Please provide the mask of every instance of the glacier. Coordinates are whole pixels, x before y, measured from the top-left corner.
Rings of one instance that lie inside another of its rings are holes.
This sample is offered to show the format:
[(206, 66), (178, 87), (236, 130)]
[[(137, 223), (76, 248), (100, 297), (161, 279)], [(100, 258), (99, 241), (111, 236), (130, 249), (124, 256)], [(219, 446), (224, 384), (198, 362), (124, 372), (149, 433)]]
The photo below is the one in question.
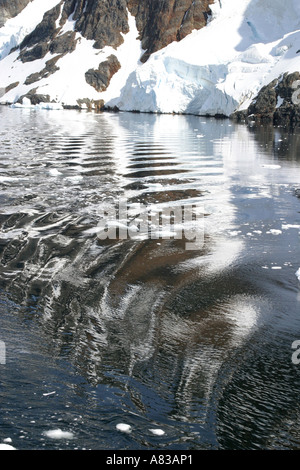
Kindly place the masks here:
[(261, 88), (284, 73), (300, 71), (300, 57), (297, 52), (300, 42), (300, 5), (298, 0), (288, 0), (284, 5), (278, 0), (224, 0), (211, 6), (212, 18), (206, 27), (191, 34), (180, 42), (171, 44), (164, 49), (152, 55), (147, 63), (138, 66), (130, 76), (120, 95), (107, 104), (123, 110), (138, 110), (146, 112), (177, 113), (189, 113), (199, 115), (223, 115), (228, 116), (237, 110), (246, 108)]
[[(173, 42), (163, 49), (151, 55), (147, 62), (143, 63), (139, 60), (143, 53), (134, 18), (129, 14), (129, 33), (124, 34), (124, 43), (116, 49), (108, 46), (99, 51), (93, 48), (93, 42), (82, 37), (76, 32), (78, 41), (75, 51), (66, 55), (58, 61), (59, 70), (51, 76), (43, 78), (37, 83), (37, 92), (49, 95), (54, 106), (76, 106), (81, 99), (104, 100), (105, 106), (125, 111), (164, 113), (183, 113), (199, 115), (219, 115), (230, 116), (234, 111), (246, 109), (262, 87), (287, 72), (300, 71), (300, 0), (288, 0), (283, 4), (281, 0), (217, 0), (211, 7), (212, 14), (205, 28), (194, 31), (179, 42)], [(39, 72), (53, 55), (49, 53), (42, 59), (26, 63), (17, 60), (18, 52), (7, 53), (8, 44), (15, 44), (32, 25), (26, 24), (26, 10), (31, 6), (41, 10), (41, 0), (34, 0), (15, 18), (7, 22), (0, 30), (0, 63), (0, 103), (15, 103), (33, 87), (23, 83), (30, 73)], [(89, 68), (98, 66), (100, 57), (104, 61), (111, 53), (115, 54), (122, 67), (113, 77), (107, 91), (98, 92), (85, 82), (85, 73)], [(71, 17), (64, 27), (64, 32), (75, 28)], [(6, 92), (6, 87), (12, 82), (19, 82), (18, 86)], [(35, 18), (33, 14), (30, 21), (34, 24)], [(52, 0), (52, 5), (58, 4), (57, 0)], [(28, 100), (22, 105), (29, 106)]]

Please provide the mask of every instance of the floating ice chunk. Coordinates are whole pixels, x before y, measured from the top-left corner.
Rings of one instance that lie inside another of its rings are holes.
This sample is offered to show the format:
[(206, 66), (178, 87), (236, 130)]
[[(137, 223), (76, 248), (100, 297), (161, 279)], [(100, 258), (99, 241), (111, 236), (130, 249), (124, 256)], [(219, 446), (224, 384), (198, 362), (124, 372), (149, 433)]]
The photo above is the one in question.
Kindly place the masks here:
[(32, 107), (31, 100), (29, 98), (25, 97), (24, 97), (22, 101), (23, 108), (24, 107)]
[(43, 434), (46, 434), (44, 435), (52, 439), (72, 439), (74, 438), (74, 434), (72, 432), (66, 431), (62, 431), (61, 429), (58, 429), (54, 430), (47, 431)]
[(41, 103), (34, 106), (36, 109), (53, 110), (62, 110), (63, 108), (63, 106), (59, 103)]
[(18, 178), (8, 177), (0, 177), (0, 183), (5, 182), (10, 182), (18, 180), (16, 179)]
[(282, 234), (282, 231), (277, 229), (270, 229), (270, 231), (266, 233), (272, 233), (270, 234), (277, 235)]
[(283, 230), (286, 230), (290, 228), (300, 229), (300, 225), (290, 224), (283, 224), (282, 227)]
[(43, 393), (43, 396), (47, 396), (52, 395), (56, 393), (55, 391), (51, 391), (53, 392)]
[(83, 179), (83, 176), (79, 175), (75, 175), (77, 176), (72, 176), (65, 178), (68, 180), (72, 182), (76, 182), (75, 183)]
[(299, 281), (300, 281), (300, 267), (295, 274)]
[(230, 230), (229, 235), (233, 237), (238, 235), (238, 234), (242, 232), (240, 231), (231, 231)]
[(60, 172), (56, 169), (50, 169), (49, 172), (52, 176), (57, 176), (63, 174)]
[(280, 165), (264, 164), (262, 166), (263, 168), (276, 169), (280, 169), (281, 167)]
[(126, 433), (130, 433), (132, 430), (131, 426), (127, 424), (123, 423), (120, 423), (116, 425), (116, 429), (119, 431)]
[(17, 450), (14, 447), (8, 444), (5, 444), (1, 443), (0, 446), (0, 450)]
[(63, 106), (59, 103), (42, 103), (34, 105), (32, 104), (30, 99), (26, 97), (24, 97), (21, 103), (16, 102), (11, 105), (11, 108), (27, 108), (40, 110), (44, 109), (49, 110), (62, 110)]
[(8, 437), (8, 438), (3, 439), (3, 442), (6, 443), (12, 443), (12, 439)]
[(166, 432), (161, 429), (149, 429), (150, 432), (155, 435), (160, 436), (164, 435), (165, 433)]
[(274, 266), (270, 269), (275, 270), (280, 270), (283, 268), (280, 266)]

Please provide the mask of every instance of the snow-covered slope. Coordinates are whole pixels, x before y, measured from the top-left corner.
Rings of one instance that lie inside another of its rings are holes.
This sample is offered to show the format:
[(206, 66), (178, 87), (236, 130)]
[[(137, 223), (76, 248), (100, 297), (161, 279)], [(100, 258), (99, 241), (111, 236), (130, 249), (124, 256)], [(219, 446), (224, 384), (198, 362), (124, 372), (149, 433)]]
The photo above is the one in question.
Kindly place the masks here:
[(300, 46), (300, 2), (296, 0), (288, 0), (284, 3), (280, 0), (222, 0), (211, 7), (213, 16), (209, 24), (204, 28), (191, 34), (179, 43), (173, 43), (163, 50), (153, 55), (146, 64), (139, 66), (129, 78), (126, 86), (122, 91), (121, 96), (110, 102), (123, 110), (138, 109), (142, 111), (183, 112), (199, 114), (222, 114), (229, 115), (239, 107), (246, 107), (262, 86), (285, 72), (300, 71), (300, 54), (296, 54)]
[[(142, 52), (140, 42), (137, 38), (138, 34), (134, 19), (129, 13), (129, 31), (124, 37), (124, 42), (117, 49), (107, 46), (101, 50), (93, 48), (95, 41), (86, 39), (78, 31), (75, 36), (76, 46), (74, 51), (65, 55), (58, 64), (59, 71), (32, 84), (25, 83), (27, 77), (34, 73), (39, 72), (45, 68), (47, 61), (61, 54), (53, 54), (49, 52), (43, 58), (23, 63), (18, 57), (20, 52), (18, 49), (3, 58), (0, 62), (0, 91), (4, 89), (11, 83), (19, 82), (18, 86), (14, 87), (6, 93), (2, 92), (2, 98), (0, 102), (16, 103), (20, 97), (26, 95), (32, 88), (37, 87), (36, 94), (50, 95), (50, 100), (59, 105), (78, 106), (78, 101), (87, 99), (96, 101), (102, 99), (106, 101), (120, 95), (120, 91), (130, 74), (136, 67)], [(86, 82), (85, 73), (92, 68), (97, 69), (99, 62), (104, 62), (111, 53), (115, 55), (121, 64), (121, 68), (118, 73), (114, 75), (109, 88), (105, 92), (99, 93)], [(0, 30), (0, 38), (6, 36), (12, 25), (14, 32), (11, 42), (14, 43), (16, 38), (24, 39), (24, 29), (28, 30), (23, 19), (30, 17), (30, 23), (35, 25), (38, 23), (37, 19), (41, 12), (41, 6), (44, 5), (44, 13), (50, 5), (55, 6), (59, 4), (58, 0), (48, 1), (46, 9), (44, 0), (35, 0), (26, 7), (18, 17), (8, 21), (6, 25)], [(71, 15), (62, 28), (60, 34), (61, 36), (69, 31), (74, 31), (75, 22)], [(54, 103), (48, 104), (42, 103), (43, 107), (57, 107)], [(7, 41), (3, 45), (3, 56), (7, 49)], [(28, 107), (29, 101), (25, 98), (24, 102)], [(31, 16), (32, 10), (36, 14)]]
[(0, 28), (0, 60), (9, 54), (10, 50), (20, 44), (27, 34), (29, 34), (41, 21), (45, 12), (59, 3), (59, 0), (38, 0), (34, 0), (25, 7), (17, 17), (9, 19), (6, 23), (4, 27)]
[[(138, 110), (147, 112), (208, 114), (212, 115), (221, 114), (228, 116), (236, 110), (246, 108), (260, 89), (285, 72), (300, 71), (300, 0), (217, 0), (211, 5), (212, 15), (207, 26), (190, 34), (179, 42), (173, 42), (163, 49), (151, 55), (146, 63), (139, 62), (142, 52), (134, 17), (129, 14), (129, 32), (123, 35), (124, 41), (118, 48), (106, 47), (101, 50), (93, 48), (94, 41), (86, 39), (77, 31), (75, 50), (57, 60), (58, 71), (32, 84), (24, 84), (28, 76), (43, 69), (48, 61), (56, 55), (49, 52), (44, 58), (23, 63), (19, 58), (19, 50), (7, 55), (9, 45), (16, 45), (38, 21), (47, 3), (47, 8), (57, 5), (58, 1), (33, 0), (16, 18), (8, 21), (0, 31), (0, 90), (1, 102), (14, 103), (35, 87), (38, 94), (47, 95), (58, 104), (74, 106), (82, 99), (103, 100), (106, 105), (124, 110)], [(85, 81), (85, 72), (91, 68), (95, 68), (111, 54), (115, 54), (122, 68), (113, 76), (108, 88), (102, 92), (98, 92)], [(61, 29), (60, 35), (74, 30), (74, 22), (71, 16)], [(14, 88), (6, 88), (14, 82)], [(29, 14), (29, 7), (35, 14)]]

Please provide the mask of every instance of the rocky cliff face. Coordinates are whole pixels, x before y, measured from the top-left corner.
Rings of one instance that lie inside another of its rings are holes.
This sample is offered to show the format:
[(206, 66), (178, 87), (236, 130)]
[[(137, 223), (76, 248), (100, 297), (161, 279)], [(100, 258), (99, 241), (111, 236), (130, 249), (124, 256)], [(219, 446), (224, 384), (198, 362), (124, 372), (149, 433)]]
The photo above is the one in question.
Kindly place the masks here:
[[(42, 59), (49, 53), (58, 55), (51, 60), (47, 61), (43, 69), (31, 74), (25, 79), (25, 84), (36, 84), (42, 79), (56, 72), (59, 68), (59, 60), (65, 55), (72, 52), (76, 49), (76, 32), (80, 33), (84, 38), (94, 41), (93, 48), (102, 50), (106, 45), (116, 48), (124, 42), (123, 35), (129, 32), (128, 17), (128, 10), (136, 19), (136, 23), (142, 48), (145, 52), (141, 58), (142, 62), (146, 62), (150, 55), (174, 41), (179, 41), (189, 34), (192, 30), (201, 28), (205, 26), (210, 12), (209, 6), (214, 0), (68, 0), (63, 0), (53, 8), (45, 13), (43, 19), (31, 33), (26, 36), (20, 45), (18, 59), (25, 63)], [(119, 70), (120, 66), (116, 58), (111, 57), (104, 64), (100, 63), (98, 68), (87, 70), (85, 74), (87, 83), (99, 91), (105, 91), (113, 75)], [(8, 1), (0, 0), (0, 10), (3, 17), (7, 14), (16, 14), (28, 4), (29, 0), (13, 2), (14, 8)], [(70, 17), (74, 22), (74, 31), (63, 32), (63, 28)], [(33, 100), (33, 88), (27, 94), (20, 97), (20, 101), (26, 96)], [(13, 85), (9, 84), (7, 90)]]
[(289, 74), (287, 73), (263, 87), (247, 109), (235, 112), (231, 117), (238, 121), (272, 122), (276, 125), (294, 126), (300, 124), (300, 72), (296, 72)]
[(127, 5), (126, 0), (81, 0), (75, 5), (73, 18), (76, 20), (76, 30), (80, 32), (85, 38), (95, 41), (94, 48), (101, 49), (107, 45), (117, 47), (122, 43), (123, 39), (121, 33), (126, 34), (129, 30), (128, 24)]
[(146, 52), (141, 60), (146, 61), (150, 54), (168, 45), (173, 41), (180, 41), (194, 29), (199, 29), (206, 25), (208, 16), (210, 12), (209, 6), (214, 0), (98, 0), (80, 0), (79, 2), (65, 1), (65, 7), (70, 13), (73, 9), (76, 22), (76, 30), (82, 33), (85, 38), (95, 40), (94, 48), (102, 49), (106, 44), (117, 48), (122, 42), (122, 33), (128, 33), (128, 24), (127, 9), (136, 18), (136, 22), (143, 48)]
[[(39, 45), (38, 57), (50, 50), (55, 53), (57, 46), (57, 35), (70, 14), (76, 22), (75, 29), (88, 39), (95, 41), (94, 47), (100, 49), (106, 46), (118, 47), (123, 41), (122, 33), (128, 33), (128, 21), (127, 8), (136, 19), (137, 27), (140, 33), (140, 38), (142, 42), (142, 48), (146, 51), (141, 60), (146, 61), (150, 54), (166, 46), (174, 41), (180, 41), (195, 29), (199, 29), (205, 26), (210, 12), (209, 6), (215, 0), (167, 0), (163, 1), (159, 0), (65, 0), (44, 15), (44, 19), (31, 34), (26, 37), (21, 45), (21, 50)], [(58, 28), (55, 26), (62, 8), (62, 12)], [(25, 7), (28, 1), (18, 2)], [(29, 60), (24, 53), (21, 60)], [(70, 52), (70, 47), (66, 47), (66, 52)], [(64, 42), (60, 37), (60, 43)], [(55, 43), (49, 45), (49, 41)]]
[(143, 48), (145, 52), (141, 60), (145, 61), (149, 58), (150, 54), (159, 50), (174, 41), (179, 41), (188, 35), (194, 29), (198, 30), (205, 26), (210, 12), (209, 5), (213, 3), (213, 0), (197, 0), (193, 1), (187, 0), (170, 0), (166, 1), (152, 0), (138, 1), (140, 0), (127, 0), (128, 6), (130, 12), (135, 16)]
[(0, 27), (2, 27), (6, 21), (8, 19), (14, 17), (20, 13), (27, 5), (31, 0), (0, 0)]

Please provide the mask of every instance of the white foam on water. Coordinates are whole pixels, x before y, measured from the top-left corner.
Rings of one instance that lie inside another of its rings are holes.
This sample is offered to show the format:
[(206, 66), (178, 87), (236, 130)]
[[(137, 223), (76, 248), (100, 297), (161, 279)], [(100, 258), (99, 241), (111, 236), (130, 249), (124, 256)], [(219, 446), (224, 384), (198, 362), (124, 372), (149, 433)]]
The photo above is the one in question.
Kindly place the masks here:
[(300, 229), (300, 225), (292, 224), (283, 224), (282, 227), (283, 230), (288, 230), (286, 229), (293, 228)]
[(262, 168), (275, 169), (279, 169), (282, 167), (279, 165), (269, 164), (266, 164), (262, 165)]
[(128, 433), (132, 432), (132, 429), (130, 425), (124, 423), (120, 423), (116, 425), (116, 429), (121, 432)]
[(53, 439), (72, 439), (74, 438), (74, 434), (73, 433), (68, 431), (64, 431), (60, 429), (57, 429), (53, 430), (45, 431), (44, 434), (45, 436), (50, 438)]
[(166, 432), (161, 429), (149, 429), (150, 432), (155, 435), (160, 436), (164, 435), (165, 433)]

